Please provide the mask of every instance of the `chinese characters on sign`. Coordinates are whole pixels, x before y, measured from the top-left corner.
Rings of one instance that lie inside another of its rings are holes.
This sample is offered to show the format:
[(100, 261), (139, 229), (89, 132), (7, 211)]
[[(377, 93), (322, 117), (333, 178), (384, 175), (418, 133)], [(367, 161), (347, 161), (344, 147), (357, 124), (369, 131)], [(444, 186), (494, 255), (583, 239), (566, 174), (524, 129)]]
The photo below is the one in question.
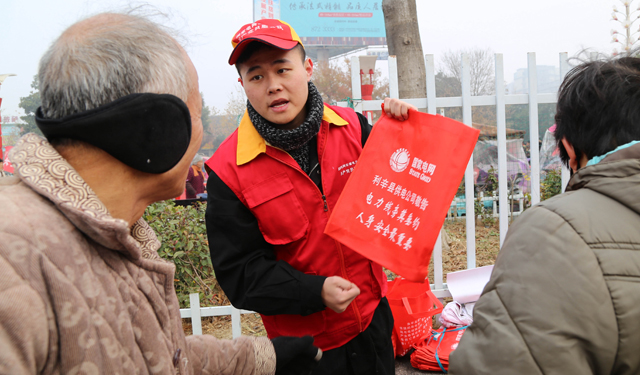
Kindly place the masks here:
[(357, 162), (357, 160), (354, 160), (354, 161), (347, 163), (344, 164), (339, 167), (338, 170), (339, 171), (341, 176), (345, 174), (349, 174), (349, 173), (353, 172), (354, 169)]
[[(345, 0), (317, 1), (281, 0), (280, 7), (282, 19), (290, 23), (301, 38), (386, 38), (382, 8), (380, 0), (365, 0), (359, 1)], [(383, 41), (371, 41), (375, 45)]]
[[(372, 185), (380, 190), (371, 191), (366, 197), (366, 204), (372, 206), (372, 214), (366, 215), (363, 210), (356, 218), (363, 225), (386, 238), (407, 251), (411, 249), (413, 239), (411, 229), (416, 232), (420, 224), (420, 218), (417, 214), (417, 210), (425, 211), (429, 204), (428, 199), (380, 175), (375, 175), (372, 180)], [(428, 184), (436, 169), (436, 165), (414, 157), (409, 170), (410, 175)], [(406, 156), (410, 156), (405, 149), (401, 149)], [(403, 171), (405, 168), (396, 168), (395, 171)], [(393, 154), (398, 158), (398, 152)]]
[(358, 160), (357, 167), (349, 177), (325, 228), (325, 233), (357, 252), (409, 280), (423, 283), (429, 272), (429, 262), (446, 216), (447, 211), (463, 176), (479, 134), (478, 130), (446, 117), (411, 111), (410, 117), (402, 122), (389, 117), (382, 117), (373, 128)]
[(420, 225), (420, 217), (416, 214), (417, 210), (425, 211), (429, 204), (428, 199), (401, 186), (377, 174), (372, 181), (372, 185), (380, 189), (370, 192), (366, 197), (366, 203), (372, 206), (372, 210), (366, 216), (363, 210), (356, 218), (363, 225), (386, 238), (407, 251), (411, 249), (413, 240), (410, 230), (417, 231)]
[(419, 179), (427, 183), (431, 182), (431, 177), (435, 171), (436, 165), (428, 163), (418, 158), (414, 158), (409, 173), (410, 175)]
[(254, 0), (254, 21), (261, 19), (280, 19), (280, 0)]
[(350, 2), (344, 3), (325, 1), (327, 2), (315, 1), (302, 1), (298, 2), (291, 2), (289, 5), (289, 10), (293, 11), (300, 10), (322, 10), (327, 11), (334, 10), (332, 11), (349, 10), (363, 10), (376, 11), (380, 10), (380, 2)]
[(274, 13), (273, 4), (273, 0), (261, 0), (260, 3), (260, 19), (269, 18), (269, 19), (273, 19)]
[(3, 116), (2, 119), (2, 123), (15, 123), (18, 121), (19, 117), (17, 116)]

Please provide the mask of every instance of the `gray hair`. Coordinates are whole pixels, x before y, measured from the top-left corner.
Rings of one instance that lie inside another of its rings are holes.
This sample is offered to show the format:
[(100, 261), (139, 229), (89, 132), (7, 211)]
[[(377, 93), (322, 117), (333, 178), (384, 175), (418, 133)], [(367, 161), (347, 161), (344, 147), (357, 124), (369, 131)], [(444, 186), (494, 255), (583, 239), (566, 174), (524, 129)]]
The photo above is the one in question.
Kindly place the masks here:
[(167, 93), (175, 95), (186, 102), (193, 83), (189, 81), (186, 62), (179, 44), (159, 25), (141, 16), (118, 14), (112, 14), (118, 17), (116, 22), (106, 23), (99, 22), (81, 35), (62, 35), (54, 42), (41, 59), (39, 67), (40, 92), (44, 117), (59, 118), (98, 107), (133, 93)]
[(192, 161), (191, 165), (195, 165), (199, 162), (203, 161), (203, 159), (202, 155), (198, 154), (196, 154)]

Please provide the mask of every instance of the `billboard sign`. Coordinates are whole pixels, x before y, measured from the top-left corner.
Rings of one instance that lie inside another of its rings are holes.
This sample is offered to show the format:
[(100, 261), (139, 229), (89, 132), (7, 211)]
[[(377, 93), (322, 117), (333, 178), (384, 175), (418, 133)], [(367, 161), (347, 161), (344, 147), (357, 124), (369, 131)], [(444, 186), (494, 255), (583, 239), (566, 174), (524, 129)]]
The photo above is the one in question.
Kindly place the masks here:
[[(318, 0), (312, 1), (278, 0), (280, 19), (290, 24), (296, 31), (299, 36), (305, 38), (349, 37), (354, 38), (386, 38), (386, 33), (384, 25), (384, 18), (381, 4), (382, 0), (362, 0), (358, 1), (350, 0)], [(262, 2), (267, 2), (272, 0), (254, 0), (254, 9), (262, 6)], [(278, 18), (274, 9), (274, 18)], [(272, 17), (255, 17), (259, 19)], [(269, 10), (267, 3), (267, 15)]]
[(254, 0), (254, 21), (261, 19), (280, 19), (280, 0)]

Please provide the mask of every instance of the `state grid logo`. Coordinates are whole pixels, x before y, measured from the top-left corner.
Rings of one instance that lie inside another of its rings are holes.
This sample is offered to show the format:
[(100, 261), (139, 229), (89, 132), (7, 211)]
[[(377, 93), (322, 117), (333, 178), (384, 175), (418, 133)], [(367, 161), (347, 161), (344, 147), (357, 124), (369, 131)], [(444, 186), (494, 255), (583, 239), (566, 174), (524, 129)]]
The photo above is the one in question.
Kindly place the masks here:
[(410, 159), (410, 155), (407, 149), (403, 148), (398, 148), (392, 155), (390, 159), (390, 166), (393, 171), (397, 172), (401, 172), (405, 170), (409, 164)]

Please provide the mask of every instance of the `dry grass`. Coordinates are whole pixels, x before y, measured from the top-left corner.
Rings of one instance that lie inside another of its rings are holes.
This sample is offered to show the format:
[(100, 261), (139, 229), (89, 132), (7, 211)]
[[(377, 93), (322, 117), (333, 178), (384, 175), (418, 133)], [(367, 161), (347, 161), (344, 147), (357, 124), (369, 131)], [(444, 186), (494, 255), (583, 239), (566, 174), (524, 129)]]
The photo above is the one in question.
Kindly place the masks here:
[[(466, 251), (466, 222), (462, 220), (447, 220), (444, 226), (449, 238), (449, 248), (443, 245), (443, 271), (445, 275), (450, 272), (466, 269), (467, 260)], [(477, 267), (494, 264), (499, 250), (499, 226), (497, 221), (486, 228), (480, 221), (476, 225), (476, 263)], [(202, 329), (204, 334), (210, 334), (220, 339), (232, 339), (231, 316), (213, 317), (202, 318)], [(242, 335), (253, 336), (267, 336), (259, 314), (243, 314), (241, 319)], [(183, 319), (183, 327), (187, 335), (191, 334), (192, 329), (190, 319)], [(217, 299), (221, 306), (231, 304), (221, 291)], [(429, 279), (433, 283), (433, 261), (429, 273)], [(388, 277), (394, 277), (393, 273), (387, 271)], [(220, 288), (214, 280), (215, 287)]]
[[(203, 334), (209, 334), (214, 336), (219, 339), (232, 339), (231, 316), (220, 316), (218, 317), (208, 317), (202, 318), (202, 328)], [(266, 336), (266, 332), (263, 325), (260, 315), (256, 313), (250, 314), (241, 314), (241, 329), (242, 335), (249, 336)], [(215, 291), (213, 301), (213, 306), (225, 306), (230, 305), (230, 301), (224, 293), (215, 279), (215, 278), (204, 280)], [(183, 328), (186, 335), (192, 334), (192, 328), (191, 319), (183, 319)]]
[[(466, 233), (466, 222), (463, 220), (448, 220), (445, 224), (445, 230), (449, 237), (449, 250), (443, 246), (443, 274), (465, 269), (467, 268), (467, 259), (466, 250), (467, 246)], [(486, 228), (479, 220), (476, 225), (476, 266), (479, 267), (494, 264), (499, 250), (499, 225), (497, 221)], [(429, 276), (431, 281), (433, 281), (433, 265), (431, 265)]]
[[(202, 328), (203, 334), (209, 334), (214, 336), (219, 339), (232, 339), (231, 316), (222, 316), (220, 317), (210, 317), (202, 318)], [(245, 314), (241, 315), (241, 331), (243, 336), (267, 336), (259, 314), (254, 313), (252, 314)], [(183, 328), (186, 335), (190, 335), (192, 331), (191, 319), (183, 319)]]

